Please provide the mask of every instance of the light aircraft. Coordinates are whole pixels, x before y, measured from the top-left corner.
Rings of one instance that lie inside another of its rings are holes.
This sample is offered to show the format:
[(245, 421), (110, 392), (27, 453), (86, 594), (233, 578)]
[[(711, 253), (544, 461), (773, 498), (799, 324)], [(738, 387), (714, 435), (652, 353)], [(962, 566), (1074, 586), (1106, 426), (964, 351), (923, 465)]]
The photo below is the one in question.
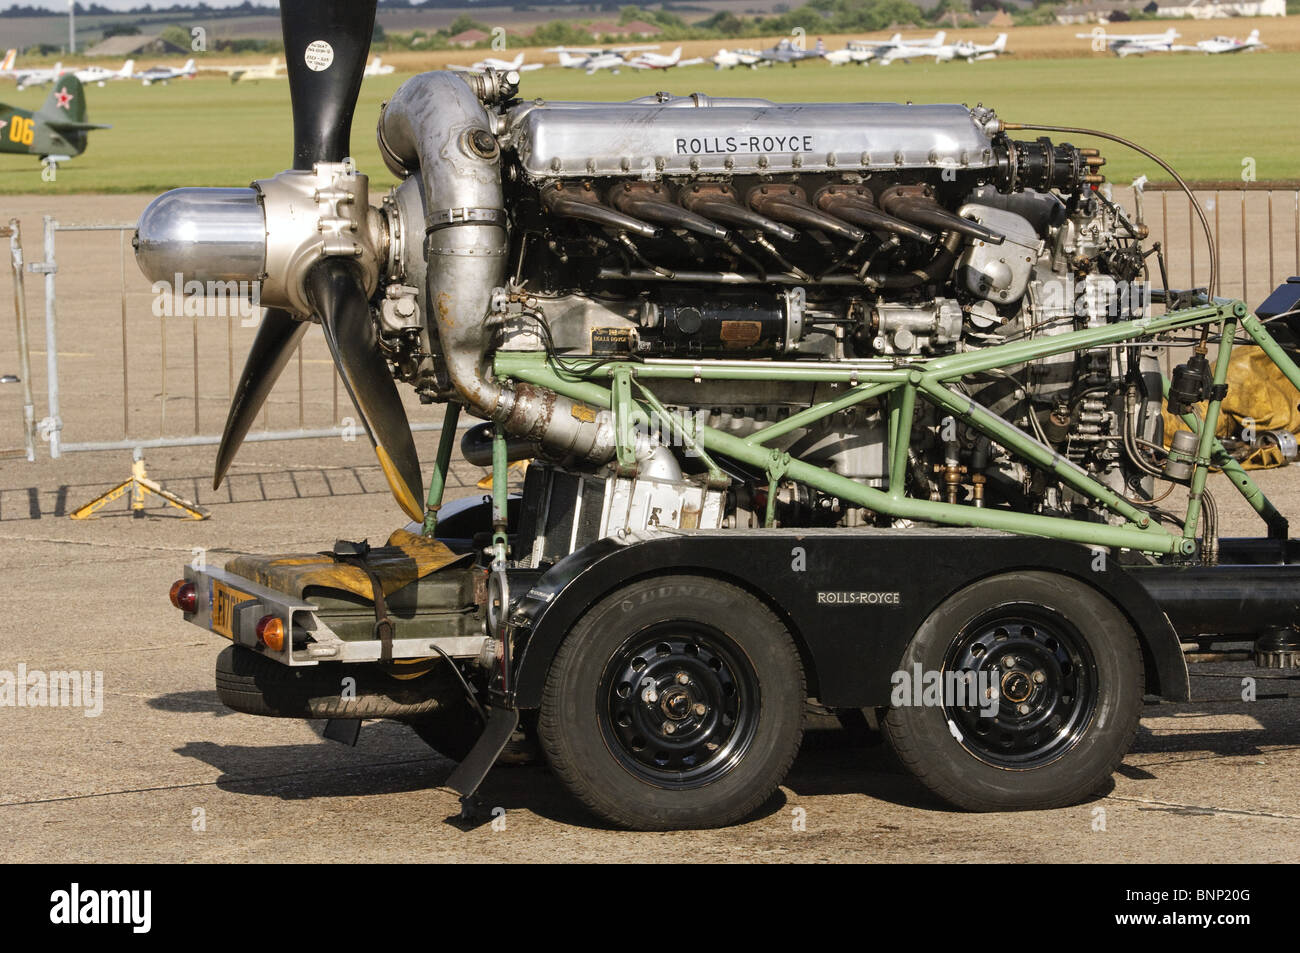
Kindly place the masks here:
[(761, 55), (758, 51), (750, 49), (729, 50), (721, 49), (708, 60), (714, 64), (716, 69), (730, 69), (743, 66), (753, 69), (761, 65), (771, 65), (763, 60)]
[(993, 59), (1006, 52), (1007, 34), (1001, 32), (991, 44), (978, 44), (963, 40), (951, 45), (955, 58), (971, 62), (977, 60)]
[(678, 45), (671, 54), (665, 55), (652, 52), (644, 52), (634, 57), (628, 61), (628, 66), (639, 69), (670, 69), (676, 67), (695, 65), (705, 62), (704, 58), (698, 57), (682, 60), (682, 48)]
[(395, 72), (395, 66), (391, 65), (383, 65), (379, 56), (375, 56), (371, 62), (367, 64), (363, 71), (363, 77), (370, 77), (388, 75)]
[(897, 60), (907, 61), (924, 57), (933, 57), (936, 62), (950, 60), (955, 57), (955, 46), (943, 43), (947, 33), (943, 31), (938, 31), (933, 37), (924, 41), (905, 41), (896, 33), (886, 48), (878, 52), (877, 61), (882, 65), (888, 65)]
[(856, 64), (866, 66), (877, 54), (877, 45), (866, 41), (850, 41), (844, 49), (826, 52), (823, 57), (833, 66)]
[(781, 39), (774, 47), (760, 51), (761, 58), (768, 62), (794, 65), (803, 60), (821, 58), (826, 51), (824, 41), (819, 39), (814, 49), (810, 50), (800, 47), (791, 39), (787, 37)]
[(42, 86), (55, 81), (65, 73), (61, 62), (50, 68), (15, 69), (10, 73), (16, 81), (17, 89), (21, 90), (34, 86)]
[(188, 79), (196, 75), (197, 70), (193, 59), (189, 59), (183, 66), (179, 68), (156, 66), (137, 74), (144, 86), (148, 86), (158, 83), (166, 85), (173, 79)]
[(1219, 36), (1197, 42), (1194, 47), (1203, 53), (1214, 54), (1235, 53), (1267, 48), (1259, 39), (1259, 29), (1251, 30), (1251, 32), (1245, 41), (1238, 40), (1234, 37)]
[(272, 58), (269, 64), (255, 66), (230, 70), (229, 75), (232, 83), (251, 83), (263, 80), (273, 80), (285, 78), (285, 74), (280, 71), (282, 65), (277, 58)]
[(36, 155), (49, 167), (83, 153), (87, 144), (87, 132), (111, 127), (87, 122), (84, 88), (75, 75), (69, 74), (58, 79), (42, 107), (34, 112), (0, 104), (0, 152)]
[(555, 52), (558, 56), (559, 65), (565, 68), (583, 69), (589, 76), (602, 69), (607, 69), (616, 74), (623, 67), (629, 65), (626, 54), (659, 49), (657, 45), (629, 46), (613, 48), (588, 48), (556, 47), (547, 49), (546, 52)]
[(109, 81), (131, 79), (134, 74), (134, 60), (128, 59), (120, 70), (112, 71), (103, 66), (95, 65), (82, 69), (76, 70), (74, 74), (85, 85), (92, 83), (102, 87)]
[(1170, 28), (1163, 33), (1135, 34), (1111, 34), (1104, 31), (1082, 34), (1076, 34), (1076, 38), (1087, 39), (1103, 38), (1112, 52), (1121, 57), (1158, 52), (1169, 52), (1173, 50), (1174, 41), (1181, 35), (1174, 28)]
[(512, 61), (493, 57), (486, 57), (468, 67), (453, 65), (447, 68), (457, 71), (482, 71), (490, 68), (499, 71), (530, 71), (543, 68), (543, 64), (539, 63), (525, 64), (525, 54), (521, 51)]

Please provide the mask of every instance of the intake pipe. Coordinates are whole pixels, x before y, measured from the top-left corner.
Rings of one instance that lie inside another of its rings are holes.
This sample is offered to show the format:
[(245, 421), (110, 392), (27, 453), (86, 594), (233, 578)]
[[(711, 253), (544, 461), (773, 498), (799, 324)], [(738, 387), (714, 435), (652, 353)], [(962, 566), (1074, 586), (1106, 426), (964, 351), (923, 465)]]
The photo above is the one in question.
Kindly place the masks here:
[(452, 387), (473, 413), (501, 424), (509, 434), (542, 444), (548, 451), (600, 464), (614, 456), (613, 429), (601, 425), (597, 416), (552, 391), (525, 385), (509, 388), (488, 378), (494, 330), (486, 322), (493, 290), (506, 284), (508, 240), (499, 147), (493, 131), (493, 119), (480, 96), (489, 96), (491, 85), (480, 75), (436, 71), (419, 74), (403, 84), (382, 110), (378, 126), (379, 149), (388, 168), (399, 176), (420, 175), (425, 203), (427, 295)]

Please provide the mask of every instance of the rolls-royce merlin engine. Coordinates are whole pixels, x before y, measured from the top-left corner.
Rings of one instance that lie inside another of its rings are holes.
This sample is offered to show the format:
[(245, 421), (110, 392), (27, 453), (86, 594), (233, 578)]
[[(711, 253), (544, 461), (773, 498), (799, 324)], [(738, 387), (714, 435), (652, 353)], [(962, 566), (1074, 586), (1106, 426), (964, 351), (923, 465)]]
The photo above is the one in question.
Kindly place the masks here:
[[(618, 104), (520, 99), (517, 74), (426, 73), (404, 83), (381, 111), (377, 138), (386, 163), (403, 181), (375, 207), (343, 144), (299, 135), (297, 168), (244, 189), (178, 190), (159, 198), (141, 220), (136, 249), (152, 278), (259, 279), (267, 315), (232, 410), (218, 464), (219, 479), (308, 319), (320, 321), (399, 500), (415, 519), (424, 516), (419, 466), (392, 379), (412, 386), (424, 402), (454, 402), (488, 423), (467, 432), (462, 446), (471, 462), (489, 463), (497, 427), (513, 459), (533, 458), (524, 516), (535, 524), (534, 564), (563, 555), (587, 538), (639, 526), (890, 525), (892, 517), (790, 476), (782, 464), (765, 471), (693, 441), (694, 428), (708, 427), (743, 440), (766, 428), (765, 449), (865, 487), (951, 504), (1106, 521), (1120, 519), (1044, 466), (1036, 466), (934, 402), (846, 398), (865, 372), (905, 374), (915, 365), (1137, 317), (1144, 310), (1145, 228), (1098, 190), (1104, 161), (1096, 150), (1042, 138), (1017, 140), (989, 107), (854, 103), (798, 104), (663, 94)], [(953, 392), (1049, 448), (1052, 455), (1128, 501), (1151, 497), (1150, 445), (1160, 444), (1160, 376), (1151, 348), (1128, 345), (1069, 352), (966, 374)], [(558, 374), (614, 381), (610, 407), (498, 371), (510, 355), (536, 355)], [(619, 390), (668, 424), (640, 416), (632, 439), (612, 423)], [(912, 433), (905, 454), (891, 454), (891, 433)], [(647, 368), (657, 369), (652, 389), (641, 388)]]

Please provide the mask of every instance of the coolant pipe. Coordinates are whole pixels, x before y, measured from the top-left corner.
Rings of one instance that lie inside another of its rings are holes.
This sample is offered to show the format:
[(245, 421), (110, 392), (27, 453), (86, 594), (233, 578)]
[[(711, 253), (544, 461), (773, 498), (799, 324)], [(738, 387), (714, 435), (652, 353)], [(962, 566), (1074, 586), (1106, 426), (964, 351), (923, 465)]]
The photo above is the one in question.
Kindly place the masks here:
[(487, 377), (493, 330), (484, 319), (491, 311), (493, 290), (505, 286), (508, 240), (499, 149), (491, 117), (471, 85), (478, 75), (436, 71), (419, 74), (402, 84), (381, 112), (377, 131), (381, 154), (388, 168), (400, 176), (419, 174), (425, 198), (427, 294), (450, 381), (459, 399), (472, 413), (503, 425), (508, 433), (532, 439), (561, 454), (572, 454), (590, 463), (603, 463), (614, 455), (612, 441), (603, 435), (593, 412), (550, 390), (525, 385), (509, 388)]

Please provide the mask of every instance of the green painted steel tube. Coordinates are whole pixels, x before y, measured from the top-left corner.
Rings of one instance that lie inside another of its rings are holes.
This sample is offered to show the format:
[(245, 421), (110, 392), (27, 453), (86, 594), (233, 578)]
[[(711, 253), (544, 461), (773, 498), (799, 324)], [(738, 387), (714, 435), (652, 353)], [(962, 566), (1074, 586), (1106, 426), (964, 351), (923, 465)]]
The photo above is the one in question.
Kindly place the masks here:
[(509, 466), (506, 435), (502, 424), (498, 422), (494, 427), (492, 450), (492, 509), (494, 562), (503, 567), (507, 557), (508, 535), (508, 470)]
[[(1184, 539), (1194, 539), (1200, 518), (1202, 501), (1216, 438), (1217, 423), (1221, 408), (1222, 399), (1213, 399), (1208, 402), (1203, 424), (1198, 436), (1196, 459), (1191, 479), (1183, 532)], [(1218, 387), (1226, 384), (1232, 349), (1232, 342), (1238, 326), (1238, 318), (1234, 316), (1225, 320), (1222, 329), (1212, 384)]]
[(911, 434), (915, 410), (916, 387), (910, 382), (891, 393), (889, 416), (890, 460), (890, 471), (888, 495), (895, 500), (902, 500), (905, 494), (906, 474), (911, 443)]
[(445, 407), (443, 421), (435, 463), (428, 490), (425, 517), (422, 530), (424, 536), (433, 537), (436, 533), (438, 513), (441, 506), (451, 459), (455, 444), (456, 433), (461, 407), (460, 403), (450, 402)]
[[(1280, 534), (1280, 538), (1288, 538), (1288, 521), (1275, 506), (1240, 463), (1231, 456), (1216, 437), (1212, 444), (1211, 463), (1221, 469), (1239, 493), (1256, 512), (1270, 529), (1272, 535)], [(1201, 434), (1201, 420), (1190, 412), (1179, 416), (1193, 433)], [(1169, 380), (1162, 375), (1162, 391), (1167, 400), (1169, 390)]]
[(1241, 325), (1255, 342), (1283, 373), (1293, 386), (1300, 390), (1300, 368), (1268, 331), (1263, 322), (1254, 315), (1249, 313), (1242, 316)]
[(933, 401), (958, 417), (968, 422), (1006, 448), (1044, 470), (1050, 471), (1070, 486), (1106, 505), (1109, 509), (1141, 527), (1148, 526), (1150, 517), (1107, 487), (1091, 478), (1084, 470), (1043, 444), (1028, 438), (1022, 431), (970, 398), (933, 381), (923, 380), (920, 387)]
[[(1103, 524), (901, 497), (863, 485), (803, 461), (790, 460), (784, 475), (847, 501), (893, 517), (1047, 537), (1099, 546), (1129, 548), (1152, 553), (1184, 552), (1181, 541), (1154, 522), (1144, 529)], [(584, 403), (608, 409), (611, 401), (610, 391), (600, 384), (562, 378), (542, 361), (511, 361), (498, 367), (496, 371), (547, 388)], [(715, 451), (764, 471), (771, 462), (771, 451), (710, 427), (699, 428), (696, 439), (708, 450)]]
[(896, 383), (859, 384), (841, 397), (814, 405), (767, 426), (745, 439), (760, 445), (840, 411), (887, 393), (897, 387)]
[(1156, 317), (1136, 319), (1045, 337), (1030, 338), (959, 354), (945, 356), (925, 362), (923, 369), (928, 377), (948, 381), (984, 371), (1001, 368), (1063, 353), (1150, 337), (1163, 332), (1188, 328), (1233, 316), (1241, 317), (1247, 310), (1242, 302), (1228, 302), (1183, 310)]

